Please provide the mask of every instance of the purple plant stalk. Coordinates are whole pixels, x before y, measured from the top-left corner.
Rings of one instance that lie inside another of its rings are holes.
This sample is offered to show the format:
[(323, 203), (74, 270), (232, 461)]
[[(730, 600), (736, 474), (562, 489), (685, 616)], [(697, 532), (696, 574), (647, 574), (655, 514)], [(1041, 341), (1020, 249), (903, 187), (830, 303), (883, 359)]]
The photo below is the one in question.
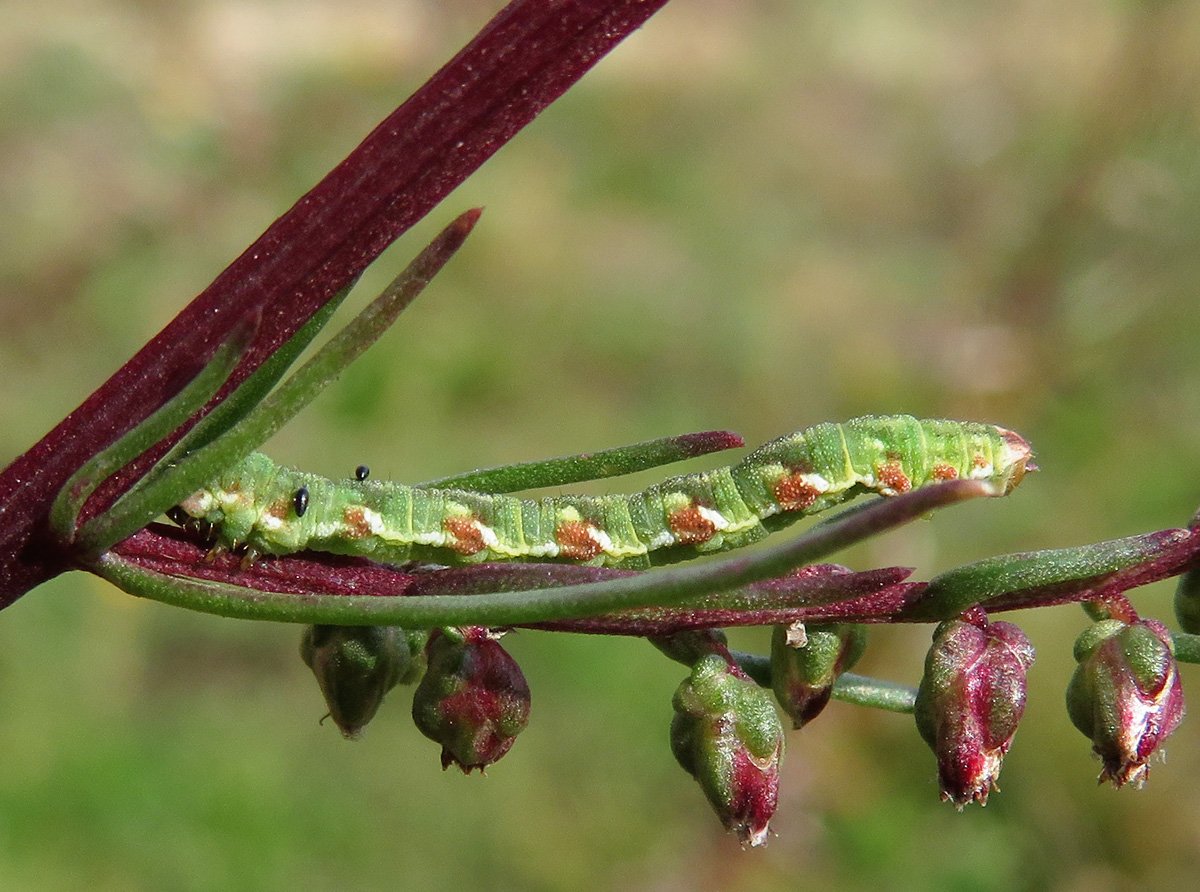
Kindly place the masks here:
[(85, 506), (81, 521), (103, 512), (203, 415), (257, 368), (335, 294), (362, 272), (379, 254), (630, 33), (665, 4), (667, 0), (513, 0), (470, 43), (378, 126), (349, 156), (277, 221), (139, 352), (39, 442), (0, 473), (0, 609), (73, 564), (73, 555), (49, 536), (46, 519), (55, 496), (74, 471), (173, 397), (244, 319), (260, 317), (256, 337), (229, 381), (206, 409), (105, 482)]

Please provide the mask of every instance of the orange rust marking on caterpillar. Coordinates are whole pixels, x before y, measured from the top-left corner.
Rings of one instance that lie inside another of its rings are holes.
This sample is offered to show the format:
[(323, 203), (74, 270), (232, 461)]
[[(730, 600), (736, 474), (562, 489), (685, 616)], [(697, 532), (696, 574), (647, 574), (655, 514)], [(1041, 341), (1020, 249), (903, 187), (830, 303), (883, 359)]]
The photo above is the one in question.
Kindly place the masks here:
[(805, 479), (803, 472), (796, 471), (782, 477), (774, 484), (773, 491), (775, 498), (783, 511), (801, 511), (807, 509), (818, 499), (821, 494), (820, 490)]
[(344, 528), (343, 535), (352, 539), (364, 539), (374, 534), (366, 514), (365, 506), (359, 506), (349, 505), (343, 510), (343, 518)]
[(453, 542), (448, 546), (454, 551), (464, 555), (473, 555), (485, 550), (486, 546), (478, 519), (473, 515), (459, 515), (443, 519), (443, 527), (453, 538)]
[(279, 499), (272, 502), (268, 505), (265, 513), (270, 516), (280, 520), (285, 520), (290, 516), (292, 505), (292, 500), (290, 499)]
[(944, 481), (957, 479), (958, 473), (957, 469), (948, 463), (938, 462), (932, 470), (932, 476), (934, 480)]
[(705, 542), (712, 538), (716, 531), (716, 526), (712, 521), (704, 517), (695, 505), (691, 505), (686, 508), (679, 509), (671, 512), (668, 518), (668, 524), (677, 541), (681, 544), (697, 544)]
[(560, 556), (573, 560), (586, 561), (598, 556), (602, 550), (601, 544), (593, 537), (591, 525), (583, 521), (567, 521), (560, 524), (555, 531), (555, 538), (560, 548)]
[(878, 466), (876, 470), (876, 478), (886, 488), (898, 494), (909, 491), (912, 487), (910, 479), (904, 472), (899, 461), (892, 459)]
[(976, 468), (984, 468), (988, 466), (989, 462), (986, 456), (981, 453), (976, 453), (972, 459), (972, 465)]

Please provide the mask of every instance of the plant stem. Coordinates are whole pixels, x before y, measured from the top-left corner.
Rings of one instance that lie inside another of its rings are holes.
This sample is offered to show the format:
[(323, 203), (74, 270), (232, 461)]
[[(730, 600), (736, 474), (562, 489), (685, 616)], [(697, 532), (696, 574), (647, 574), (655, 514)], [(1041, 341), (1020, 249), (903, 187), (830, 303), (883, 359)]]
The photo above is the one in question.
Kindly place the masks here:
[[(916, 695), (916, 688), (895, 682), (872, 678), (847, 672), (839, 676), (834, 682), (832, 698), (847, 703), (899, 713), (913, 713)], [(772, 687), (770, 657), (737, 651), (730, 651), (732, 656), (747, 675), (762, 687)]]

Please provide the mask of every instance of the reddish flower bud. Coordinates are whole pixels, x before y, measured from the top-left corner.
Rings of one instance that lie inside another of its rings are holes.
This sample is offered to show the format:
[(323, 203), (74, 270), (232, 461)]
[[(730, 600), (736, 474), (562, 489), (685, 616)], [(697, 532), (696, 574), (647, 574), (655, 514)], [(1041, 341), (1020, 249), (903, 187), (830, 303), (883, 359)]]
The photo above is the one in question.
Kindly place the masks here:
[(794, 728), (798, 729), (818, 716), (828, 704), (836, 678), (852, 667), (861, 656), (866, 644), (866, 631), (863, 626), (854, 624), (832, 624), (807, 627), (804, 631), (804, 642), (800, 643), (794, 627), (779, 625), (773, 630), (771, 660), (771, 680), (776, 699), (784, 710), (792, 719)]
[(426, 638), (425, 632), (411, 632), (397, 627), (314, 625), (306, 628), (301, 641), (301, 657), (313, 672), (328, 707), (329, 715), (347, 739), (355, 737), (374, 716), (386, 693), (397, 684), (414, 682), (424, 667), (423, 649)]
[(697, 780), (726, 828), (738, 833), (743, 842), (755, 846), (765, 843), (769, 823), (777, 804), (779, 764), (784, 744), (784, 731), (769, 694), (728, 665), (723, 658), (712, 653), (697, 660), (691, 675), (677, 689), (673, 702), (675, 712), (670, 735), (672, 750), (679, 764)]
[(1170, 633), (1156, 620), (1140, 620), (1131, 624), (1110, 619), (1085, 630), (1076, 641), (1074, 651), (1078, 665), (1067, 690), (1067, 705), (1071, 720), (1093, 743), (1093, 750), (1103, 763), (1099, 781), (1110, 780), (1117, 788), (1131, 782), (1141, 786), (1148, 774), (1147, 760), (1178, 725), (1184, 715), (1184, 700)]
[(529, 687), (519, 666), (486, 628), (470, 627), (465, 629), (435, 632), (427, 646), (428, 670), (414, 694), (413, 718), (421, 733), (442, 745), (442, 768), (456, 763), (466, 774), (476, 767), (481, 770), (503, 757), (528, 722), (531, 698)]
[(1023, 632), (1012, 623), (994, 622), (982, 627), (958, 619), (941, 623), (935, 631), (915, 703), (915, 716), (918, 729), (937, 757), (941, 796), (960, 809), (972, 802), (986, 803), (1023, 713), (1026, 699), (1026, 672), (1034, 659), (1034, 650)]

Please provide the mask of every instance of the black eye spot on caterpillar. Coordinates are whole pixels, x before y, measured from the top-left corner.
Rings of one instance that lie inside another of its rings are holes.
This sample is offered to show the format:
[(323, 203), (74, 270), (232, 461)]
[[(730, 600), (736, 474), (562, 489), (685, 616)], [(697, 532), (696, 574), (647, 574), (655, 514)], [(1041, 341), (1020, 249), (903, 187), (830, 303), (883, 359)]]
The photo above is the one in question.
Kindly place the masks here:
[(370, 473), (369, 467), (365, 465), (359, 465), (355, 470), (354, 475), (357, 481), (363, 481), (367, 479)]
[[(639, 568), (680, 559), (680, 549), (709, 553), (747, 546), (803, 516), (823, 511), (866, 490), (889, 496), (952, 479), (987, 480), (999, 494), (1017, 486), (1031, 461), (1030, 445), (1019, 435), (994, 425), (898, 416), (864, 416), (839, 424), (821, 424), (767, 443), (732, 465), (694, 474), (670, 477), (635, 493), (598, 496), (558, 495), (537, 499), (453, 489), (419, 488), (383, 481), (366, 486), (367, 467), (359, 467), (353, 480), (326, 480), (276, 465), (269, 457), (255, 452), (181, 503), (182, 514), (205, 524), (225, 547), (246, 546), (259, 554), (284, 555), (310, 549), (396, 564), (412, 560), (454, 563), (501, 560), (562, 561)], [(311, 489), (321, 501), (320, 524), (295, 522), (307, 512)], [(280, 511), (290, 503), (295, 513)]]

